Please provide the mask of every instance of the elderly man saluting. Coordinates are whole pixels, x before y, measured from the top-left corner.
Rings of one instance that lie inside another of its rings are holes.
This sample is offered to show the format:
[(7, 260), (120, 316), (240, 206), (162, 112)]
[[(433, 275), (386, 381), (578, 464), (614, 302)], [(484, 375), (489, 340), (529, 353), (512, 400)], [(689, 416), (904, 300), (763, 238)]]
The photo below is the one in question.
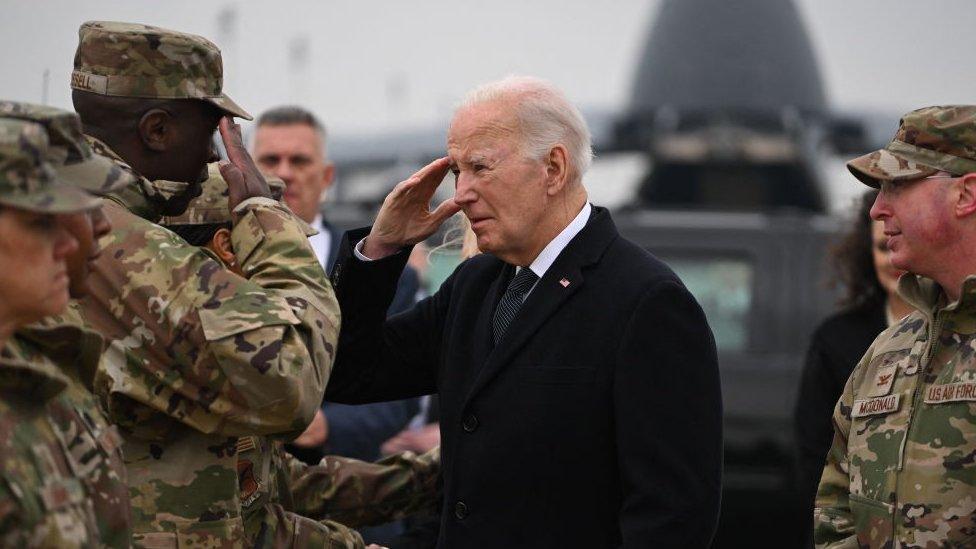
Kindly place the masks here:
[[(592, 157), (588, 130), (578, 111), (550, 84), (533, 78), (513, 77), (473, 90), (455, 114), (448, 134), (449, 157), (438, 159), (392, 190), (371, 229), (348, 232), (332, 275), (344, 316), (336, 363), (327, 391), (327, 399), (348, 403), (409, 397), (437, 390), (441, 396), (444, 491), (439, 547), (707, 547), (714, 531), (719, 503), (721, 451), (721, 404), (714, 341), (701, 309), (669, 267), (618, 234), (607, 210), (590, 205), (581, 179)], [(425, 238), (458, 209), (465, 211), (483, 253), (460, 265), (437, 293), (405, 313), (383, 320), (411, 245)], [(429, 198), (449, 170), (455, 174), (456, 196), (429, 211)]]
[(849, 162), (847, 167), (861, 182), (881, 190), (870, 212), (872, 219), (883, 221), (893, 266), (910, 272), (900, 278), (898, 292), (916, 310), (880, 334), (851, 374), (834, 413), (835, 434), (817, 494), (814, 537), (818, 547), (972, 547), (976, 542), (976, 297), (976, 105), (923, 108), (904, 115), (894, 139), (884, 148)]

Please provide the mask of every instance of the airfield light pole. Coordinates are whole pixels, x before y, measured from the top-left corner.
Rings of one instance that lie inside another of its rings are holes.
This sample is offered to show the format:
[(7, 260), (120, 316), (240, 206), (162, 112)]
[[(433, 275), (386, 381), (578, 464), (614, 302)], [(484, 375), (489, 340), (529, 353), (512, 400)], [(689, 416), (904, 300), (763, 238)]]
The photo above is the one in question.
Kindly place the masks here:
[(43, 70), (42, 78), (41, 101), (39, 102), (43, 105), (48, 105), (49, 93), (50, 69), (47, 68)]
[(311, 52), (310, 41), (307, 35), (301, 34), (292, 38), (288, 44), (288, 65), (292, 83), (292, 100), (299, 104), (306, 104), (308, 99), (308, 83), (310, 79), (309, 71)]

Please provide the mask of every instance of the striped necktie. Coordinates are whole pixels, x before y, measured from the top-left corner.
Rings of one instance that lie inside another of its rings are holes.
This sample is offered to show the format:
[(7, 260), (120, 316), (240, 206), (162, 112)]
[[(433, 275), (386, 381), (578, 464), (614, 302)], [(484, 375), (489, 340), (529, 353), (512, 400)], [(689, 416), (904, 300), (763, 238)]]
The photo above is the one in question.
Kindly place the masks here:
[(516, 316), (524, 301), (527, 294), (539, 278), (530, 268), (526, 267), (520, 269), (510, 282), (496, 309), (493, 320), (493, 330), (494, 344), (498, 344), (508, 327)]

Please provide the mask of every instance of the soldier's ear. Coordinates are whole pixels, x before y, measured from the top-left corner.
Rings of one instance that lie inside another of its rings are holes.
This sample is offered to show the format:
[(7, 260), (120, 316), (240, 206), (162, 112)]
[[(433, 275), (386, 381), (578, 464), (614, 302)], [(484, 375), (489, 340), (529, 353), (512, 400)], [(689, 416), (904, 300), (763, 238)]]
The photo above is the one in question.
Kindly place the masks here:
[(957, 217), (962, 218), (973, 216), (976, 212), (976, 173), (969, 173), (958, 178), (956, 183), (958, 192), (955, 207), (955, 213)]
[(233, 248), (231, 236), (231, 230), (227, 228), (220, 228), (214, 234), (208, 246), (219, 258), (226, 268), (238, 275), (242, 277), (246, 277), (241, 265), (238, 262)]
[(138, 125), (139, 136), (145, 146), (152, 151), (161, 152), (166, 150), (169, 146), (169, 142), (171, 135), (174, 131), (171, 114), (162, 109), (154, 108), (145, 112), (140, 119)]
[(233, 248), (230, 229), (220, 228), (213, 235), (210, 248), (215, 252), (225, 265), (232, 266), (236, 261), (236, 257)]

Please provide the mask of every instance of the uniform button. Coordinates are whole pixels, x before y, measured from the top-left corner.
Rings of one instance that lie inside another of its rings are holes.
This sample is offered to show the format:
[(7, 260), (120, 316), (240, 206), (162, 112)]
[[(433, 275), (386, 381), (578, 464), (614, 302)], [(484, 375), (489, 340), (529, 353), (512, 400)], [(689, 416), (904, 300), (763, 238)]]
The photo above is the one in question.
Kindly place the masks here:
[(469, 433), (474, 432), (477, 428), (479, 424), (477, 417), (473, 414), (469, 414), (462, 422), (462, 426), (464, 430)]
[(462, 520), (468, 516), (469, 512), (467, 507), (464, 502), (458, 501), (455, 506), (455, 515), (457, 519)]

